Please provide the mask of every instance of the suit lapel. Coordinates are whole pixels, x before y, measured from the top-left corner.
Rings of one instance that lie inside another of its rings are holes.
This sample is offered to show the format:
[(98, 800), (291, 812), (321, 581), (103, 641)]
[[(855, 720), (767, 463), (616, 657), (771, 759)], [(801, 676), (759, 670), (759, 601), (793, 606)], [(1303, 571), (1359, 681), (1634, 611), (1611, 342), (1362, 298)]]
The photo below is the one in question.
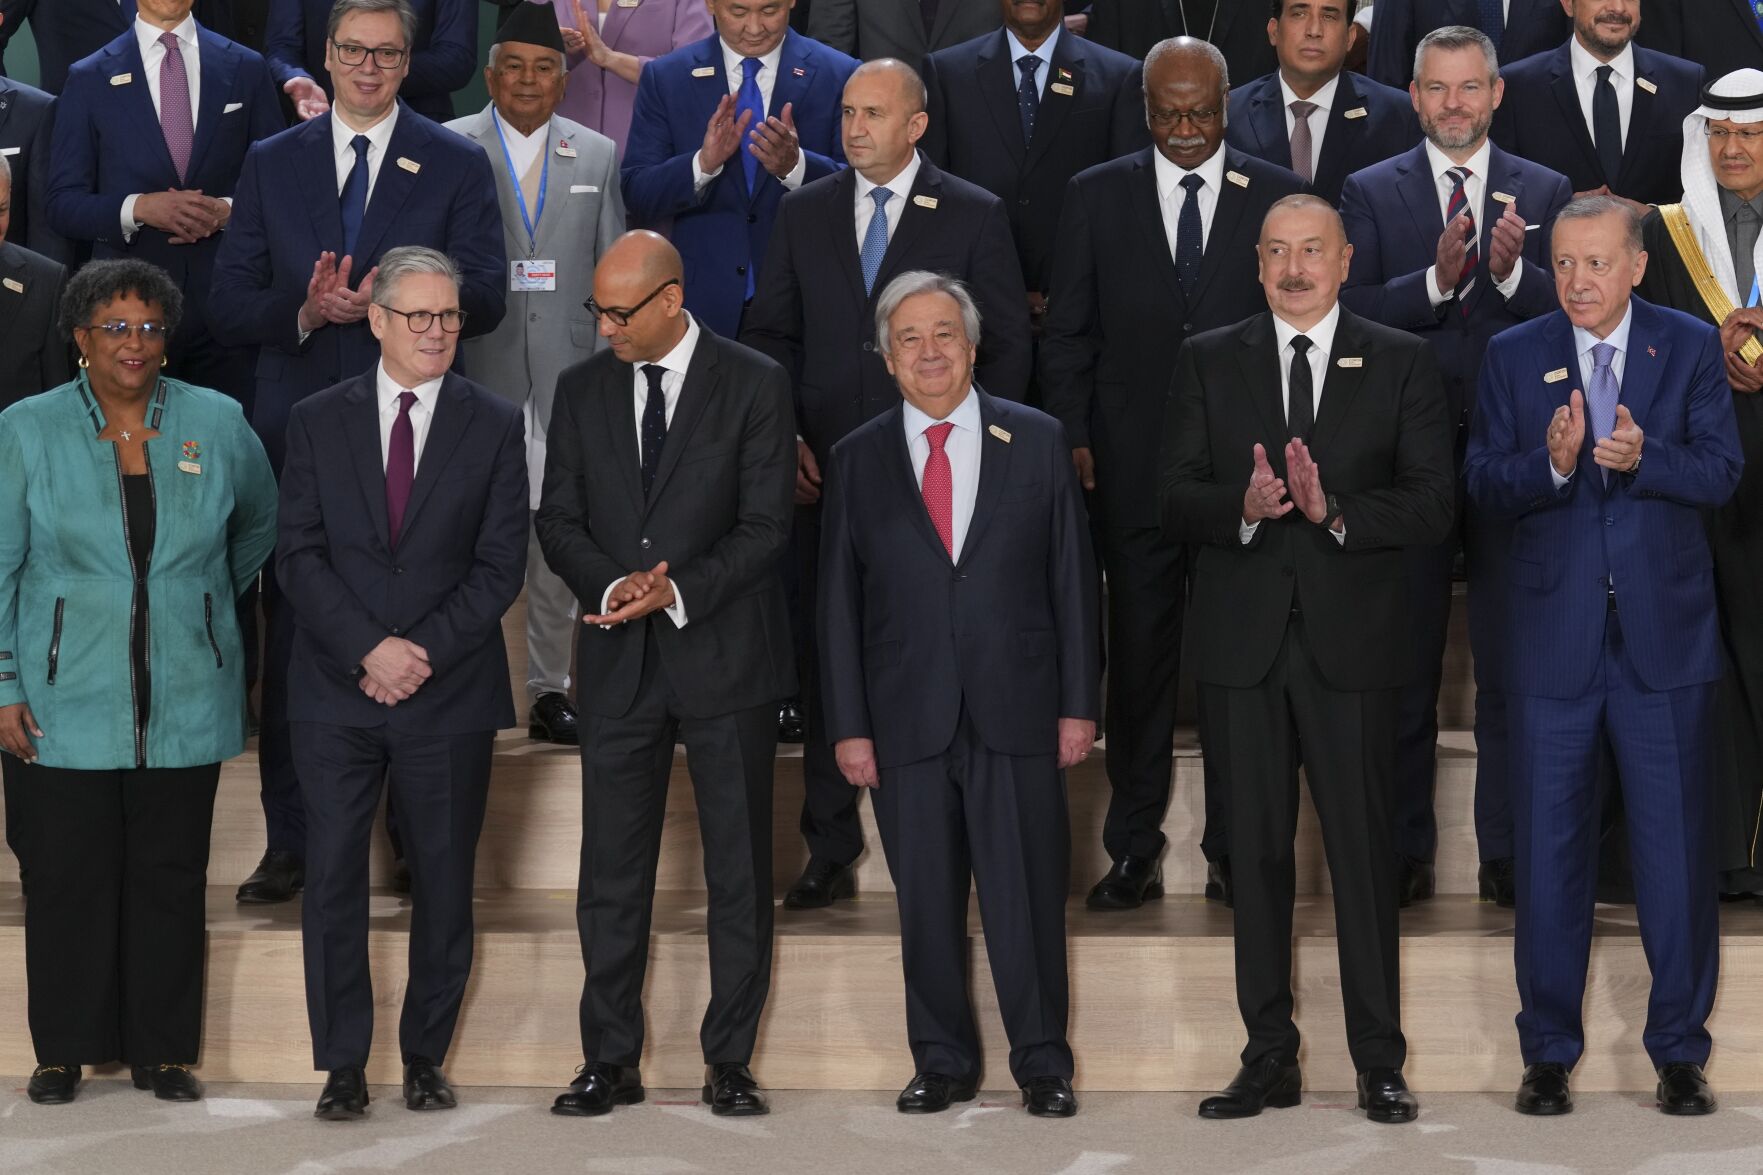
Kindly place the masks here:
[[(1644, 146), (1659, 118), (1658, 99), (1656, 93), (1639, 84), (1641, 78), (1657, 84), (1657, 77), (1650, 61), (1643, 62), (1641, 54), (1646, 51), (1636, 47), (1633, 54), (1637, 83), (1632, 86), (1632, 100), (1628, 130), (1624, 142), (1624, 151), (1618, 178), (1625, 182), (1629, 172), (1640, 164)], [(1614, 186), (1617, 181), (1609, 180)]]
[(453, 453), (469, 431), (474, 412), (461, 377), (450, 373), (444, 379), (437, 395), (434, 418), (430, 423), (402, 524), (401, 539), (409, 535), (423, 505), (446, 470), (452, 467)]
[(1242, 345), (1238, 353), (1238, 364), (1243, 377), (1243, 384), (1262, 419), (1269, 462), (1284, 475), (1284, 446), (1289, 437), (1283, 400), (1282, 386), (1271, 313), (1264, 312), (1251, 319), (1241, 338)]
[[(957, 3), (939, 4), (935, 19), (924, 41), (924, 47), (927, 52), (942, 44), (942, 40), (961, 5)], [(902, 2), (901, 7), (905, 10), (904, 19), (905, 23), (919, 30), (923, 30), (923, 23), (918, 13), (912, 12), (912, 6)]]
[(387, 549), (391, 548), (385, 494), (385, 474), (379, 439), (380, 433), (375, 371), (355, 378), (354, 386), (346, 396), (342, 425), (368, 513), (381, 544)]
[[(890, 455), (886, 463), (895, 476), (898, 487), (909, 504), (906, 512), (914, 521), (915, 527), (930, 547), (946, 561), (949, 557), (948, 552), (930, 519), (920, 486), (914, 473), (903, 421), (903, 407), (897, 403), (884, 414), (884, 445)], [(982, 455), (982, 482), (984, 477), (985, 456)], [(969, 537), (974, 529), (970, 520)]]
[(1660, 328), (1659, 315), (1637, 298), (1630, 298), (1632, 319), (1618, 402), (1626, 407), (1636, 421), (1643, 422), (1648, 419), (1648, 412), (1657, 392), (1662, 374), (1669, 369), (1672, 357), (1671, 338)]
[[(1366, 356), (1369, 340), (1360, 321), (1342, 306), (1333, 348), (1323, 375), (1320, 401), (1313, 429), (1311, 446), (1321, 462), (1327, 450), (1326, 446), (1349, 413), (1354, 399), (1363, 384), (1366, 372), (1363, 362)], [(1342, 366), (1341, 359), (1361, 359), (1359, 366)]]
[[(1227, 178), (1232, 171), (1241, 172), (1242, 158), (1232, 149), (1225, 146), (1224, 175), (1215, 207), (1211, 229), (1208, 235), (1192, 299), (1194, 306), (1199, 304), (1217, 272), (1225, 266), (1224, 258), (1235, 246), (1248, 201), (1248, 186), (1239, 186)], [(1246, 265), (1249, 256), (1245, 253), (1236, 260)]]
[[(980, 448), (981, 454), (979, 481), (974, 508), (956, 566), (966, 565), (973, 556), (986, 527), (994, 516), (1002, 488), (1009, 479), (1012, 446), (991, 431), (998, 418), (996, 406), (976, 385), (971, 393), (978, 397), (981, 420)], [(928, 511), (920, 511), (928, 521)]]
[(117, 104), (119, 112), (133, 129), (133, 136), (153, 153), (161, 173), (169, 178), (166, 187), (177, 186), (180, 181), (165, 141), (163, 129), (154, 109), (146, 78), (146, 70), (138, 43), (131, 34), (120, 53), (110, 54), (104, 73), (111, 78), (126, 74), (133, 77), (129, 84), (111, 87), (112, 93), (121, 90), (121, 99)]
[[(429, 136), (417, 123), (415, 114), (401, 104), (400, 113), (374, 181), (357, 242), (355, 256), (358, 261), (376, 255), (380, 241), (396, 221), (406, 201), (418, 184), (420, 171), (410, 171), (402, 161), (407, 160), (420, 170)], [(354, 273), (366, 273), (365, 267), (357, 263)]]
[(646, 506), (641, 481), (641, 453), (638, 438), (634, 396), (636, 370), (634, 365), (622, 362), (609, 366), (611, 386), (602, 398), (605, 412), (605, 432), (615, 464), (622, 470), (622, 478), (630, 497), (634, 516), (644, 517)]
[(1411, 150), (1398, 166), (1397, 190), (1412, 219), (1421, 239), (1434, 247), (1444, 228), (1442, 215), (1424, 144)]
[[(1544, 327), (1544, 352), (1546, 365), (1529, 375), (1544, 387), (1543, 398), (1547, 414), (1552, 416), (1554, 407), (1569, 404), (1573, 391), (1578, 391), (1583, 398), (1585, 415), (1585, 433), (1580, 453), (1579, 468), (1582, 474), (1587, 470), (1591, 471), (1592, 492), (1603, 495), (1603, 480), (1592, 456), (1596, 439), (1590, 418), (1590, 395), (1582, 371), (1571, 324), (1563, 313), (1557, 312), (1549, 315)], [(1556, 370), (1565, 371), (1568, 375), (1567, 380), (1550, 383), (1546, 373)], [(1631, 328), (1631, 347), (1635, 337)]]
[[(634, 7), (625, 7), (615, 3), (608, 12), (603, 28), (597, 30), (600, 37), (609, 47), (616, 47), (624, 29), (633, 14), (638, 10)], [(557, 4), (560, 10), (569, 6), (566, 4)]]
[[(655, 478), (648, 494), (644, 512), (658, 501), (667, 482), (705, 411), (716, 381), (716, 341), (709, 328), (700, 322), (700, 335), (691, 357), (672, 420), (668, 426)], [(627, 397), (627, 402), (634, 416), (634, 403)]]
[[(918, 241), (929, 228), (931, 219), (939, 215), (942, 174), (930, 161), (921, 156), (919, 171), (898, 223), (885, 252), (870, 297), (878, 294), (901, 266), (903, 258), (911, 255)], [(855, 241), (854, 222), (847, 235)], [(919, 203), (920, 196), (932, 202), (928, 205)], [(860, 274), (856, 289), (862, 289)]]
[(832, 256), (838, 258), (846, 278), (847, 288), (853, 292), (860, 307), (866, 305), (868, 296), (863, 287), (860, 254), (855, 233), (855, 169), (845, 168), (836, 173), (829, 186), (830, 199), (826, 207), (825, 225), (829, 231), (828, 247)]
[(1472, 314), (1483, 298), (1498, 298), (1490, 266), (1493, 224), (1504, 214), (1506, 202), (1496, 198), (1497, 194), (1510, 196), (1512, 206), (1522, 209), (1524, 181), (1515, 159), (1496, 147), (1491, 147), (1482, 207), (1477, 225), (1478, 245), (1478, 278), (1468, 298), (1469, 309)]
[[(1571, 67), (1571, 57), (1568, 48), (1564, 46), (1551, 56), (1551, 71), (1550, 92), (1561, 113), (1563, 122), (1569, 127), (1569, 136), (1576, 147), (1595, 170), (1602, 172), (1601, 163), (1581, 106)], [(1642, 94), (1641, 87), (1635, 86), (1636, 111)], [(1635, 121), (1631, 112), (1630, 142), (1634, 141), (1633, 129)], [(1606, 183), (1614, 183), (1615, 177), (1605, 176)]]
[[(218, 131), (225, 107), (225, 100), (232, 92), (238, 62), (235, 54), (229, 52), (224, 41), (204, 30), (199, 30), (198, 42), (201, 77), (199, 108), (196, 114), (195, 134), (186, 183), (198, 175), (206, 154)], [(239, 117), (247, 113), (241, 109)]]
[[(1268, 78), (1249, 101), (1246, 119), (1249, 131), (1257, 143), (1257, 156), (1282, 167), (1290, 168), (1292, 163), (1290, 140), (1285, 128), (1284, 109), (1280, 99), (1284, 97), (1276, 74)], [(1324, 141), (1328, 143), (1335, 130), (1331, 114), (1331, 121)]]
[(301, 187), (310, 222), (317, 236), (321, 249), (341, 250), (343, 236), (333, 143), (332, 114), (327, 114), (302, 125), (295, 133), (302, 135), (296, 181)]
[[(1347, 111), (1365, 109), (1365, 99), (1354, 84), (1350, 73), (1342, 71), (1335, 98), (1326, 118), (1322, 148), (1313, 171), (1311, 189), (1338, 191), (1347, 177), (1346, 160), (1357, 156), (1354, 147), (1366, 132), (1366, 117), (1346, 118)], [(1283, 110), (1280, 123), (1283, 130)], [(1287, 157), (1289, 167), (1289, 143)]]
[[(979, 89), (998, 132), (1000, 140), (1010, 154), (1014, 165), (1020, 170), (1027, 152), (1023, 142), (1020, 116), (1015, 96), (1017, 91), (1016, 72), (1009, 51), (1005, 32), (1001, 29), (990, 37), (988, 43), (981, 51), (977, 70)], [(952, 3), (942, 7), (953, 7)]]
[[(1056, 39), (1053, 59), (1042, 94), (1033, 137), (1026, 152), (1026, 169), (1032, 169), (1043, 159), (1059, 136), (1071, 110), (1083, 93), (1085, 82), (1084, 62), (1072, 50), (1078, 43), (1075, 37), (1062, 31)], [(1056, 85), (1069, 86), (1072, 92), (1068, 95), (1055, 89)]]
[(1140, 226), (1148, 256), (1148, 264), (1159, 273), (1178, 306), (1186, 304), (1169, 246), (1167, 233), (1163, 223), (1153, 154), (1155, 147), (1140, 151), (1128, 180), (1130, 202)]

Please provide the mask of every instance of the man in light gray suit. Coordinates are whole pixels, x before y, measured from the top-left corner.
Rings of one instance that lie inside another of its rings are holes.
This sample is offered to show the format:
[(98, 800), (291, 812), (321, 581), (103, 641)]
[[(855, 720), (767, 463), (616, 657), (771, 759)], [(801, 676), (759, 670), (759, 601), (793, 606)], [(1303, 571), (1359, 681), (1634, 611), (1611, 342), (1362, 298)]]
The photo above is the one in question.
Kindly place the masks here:
[[(614, 144), (607, 137), (554, 114), (566, 84), (564, 47), (555, 12), (549, 5), (524, 2), (513, 8), (499, 29), (484, 77), (493, 102), (481, 112), (449, 122), (448, 128), (481, 145), (496, 175), (509, 268), (506, 280), (508, 312), (496, 330), (464, 344), (465, 366), (474, 378), (525, 408), (531, 507), (537, 510), (545, 460), (545, 440), (557, 378), (563, 369), (588, 358), (601, 342), (586, 306), (599, 256), (626, 228)], [(568, 694), (570, 656), (580, 612), (571, 591), (548, 569), (533, 537), (527, 572), (529, 734), (566, 745), (578, 742), (577, 714)]]
[(807, 21), (807, 35), (864, 62), (886, 57), (902, 60), (918, 71), (925, 55), (998, 29), (1002, 23), (1000, 0), (816, 0)]

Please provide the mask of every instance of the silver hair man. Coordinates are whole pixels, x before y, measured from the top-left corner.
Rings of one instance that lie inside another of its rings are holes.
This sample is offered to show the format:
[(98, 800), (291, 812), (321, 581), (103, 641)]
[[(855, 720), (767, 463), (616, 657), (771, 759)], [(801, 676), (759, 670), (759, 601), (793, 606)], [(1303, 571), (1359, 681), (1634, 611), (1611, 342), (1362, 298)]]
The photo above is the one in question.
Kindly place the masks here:
[(954, 299), (960, 308), (962, 325), (968, 343), (977, 349), (981, 338), (981, 316), (973, 297), (963, 282), (945, 274), (919, 270), (901, 273), (886, 285), (878, 299), (875, 314), (875, 334), (879, 348), (885, 353), (892, 354), (891, 319), (904, 301), (919, 294), (942, 293)]

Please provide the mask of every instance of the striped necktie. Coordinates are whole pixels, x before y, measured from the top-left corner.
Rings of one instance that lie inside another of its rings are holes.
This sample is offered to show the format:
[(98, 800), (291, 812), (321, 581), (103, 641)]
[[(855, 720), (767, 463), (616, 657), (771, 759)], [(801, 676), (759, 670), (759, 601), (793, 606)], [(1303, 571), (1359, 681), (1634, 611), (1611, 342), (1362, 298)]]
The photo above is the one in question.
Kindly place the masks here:
[(1446, 175), (1452, 180), (1453, 186), (1449, 199), (1445, 218), (1447, 226), (1461, 216), (1468, 216), (1469, 231), (1463, 268), (1455, 288), (1455, 294), (1460, 314), (1466, 317), (1469, 313), (1467, 299), (1474, 286), (1479, 259), (1478, 231), (1474, 211), (1469, 208), (1465, 184), (1472, 174), (1466, 166), (1456, 166), (1447, 170)]

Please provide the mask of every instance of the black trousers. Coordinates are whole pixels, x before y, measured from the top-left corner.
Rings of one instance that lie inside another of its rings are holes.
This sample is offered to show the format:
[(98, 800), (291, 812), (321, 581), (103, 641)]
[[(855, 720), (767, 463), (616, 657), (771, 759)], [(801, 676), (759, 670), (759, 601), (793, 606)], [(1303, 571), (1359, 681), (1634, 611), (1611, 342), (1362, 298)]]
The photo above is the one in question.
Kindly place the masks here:
[(797, 575), (796, 648), (802, 701), (807, 713), (808, 726), (803, 748), (804, 801), (799, 827), (812, 857), (848, 866), (862, 853), (864, 845), (858, 809), (858, 790), (848, 785), (838, 769), (821, 713), (820, 680), (816, 626), (818, 595), (818, 560), (821, 519), (820, 506), (797, 508), (791, 546)]
[(1389, 829), (1389, 802), (1394, 746), (1395, 691), (1348, 692), (1330, 688), (1315, 663), (1304, 636), (1304, 619), (1294, 614), (1266, 679), (1247, 690), (1205, 684), (1215, 736), (1228, 743), (1225, 768), (1232, 799), (1230, 843), (1234, 877), (1235, 959), (1238, 1003), (1250, 1039), (1241, 1056), (1245, 1065), (1270, 1056), (1291, 1064), (1298, 1060), (1299, 1034), (1292, 1017), (1292, 916), (1295, 888), (1294, 845), (1298, 813), (1297, 770), (1300, 753), (1321, 827), (1332, 886), (1349, 1050), (1357, 1069), (1403, 1066), (1406, 1044), (1399, 1025), (1398, 908)]
[(213, 807), (220, 766), (81, 772), (8, 760), (5, 780), (8, 840), (30, 878), (25, 914), (28, 1015), (35, 1053), (39, 1064), (99, 1064), (120, 1060), (141, 1065), (195, 1063), (200, 1053), (205, 955), (205, 891)]
[(399, 1031), (401, 1058), (443, 1062), (450, 1046), (473, 959), (472, 897), (476, 848), (483, 823), (495, 732), (479, 731), (445, 736), (304, 722), (289, 726), (308, 819), (303, 926), (304, 972), (315, 1069), (325, 1071), (367, 1064), (373, 1031), (373, 997), (369, 970), (368, 867), (370, 838), (382, 791), (389, 783), (403, 823), (413, 893), (408, 972)]
[(936, 757), (882, 771), (874, 799), (877, 822), (895, 888), (901, 928), (909, 1042), (916, 1070), (976, 1081), (982, 1077), (980, 1046), (967, 990), (969, 876), (977, 886), (982, 924), (993, 980), (1010, 1046), (1010, 1072), (1019, 1085), (1039, 1076), (1073, 1076), (1073, 1057), (1066, 1037), (1069, 999), (1065, 917), (1070, 867), (1070, 833), (1064, 777), (1052, 756), (1013, 757), (989, 750), (964, 713), (951, 746)]
[[(661, 833), (676, 741), (684, 744), (698, 812), (708, 900), (707, 927), (711, 993), (699, 1039), (706, 1063), (750, 1062), (770, 982), (772, 953), (771, 804), (776, 738), (776, 706), (768, 704), (713, 717), (686, 716), (669, 686), (651, 630), (647, 637), (642, 677), (630, 712), (615, 718), (582, 712), (583, 827), (577, 917), (586, 975), (579, 1012), (585, 1060), (625, 1066), (639, 1065), (644, 1041), (643, 990)], [(672, 624), (657, 613), (643, 623)]]

